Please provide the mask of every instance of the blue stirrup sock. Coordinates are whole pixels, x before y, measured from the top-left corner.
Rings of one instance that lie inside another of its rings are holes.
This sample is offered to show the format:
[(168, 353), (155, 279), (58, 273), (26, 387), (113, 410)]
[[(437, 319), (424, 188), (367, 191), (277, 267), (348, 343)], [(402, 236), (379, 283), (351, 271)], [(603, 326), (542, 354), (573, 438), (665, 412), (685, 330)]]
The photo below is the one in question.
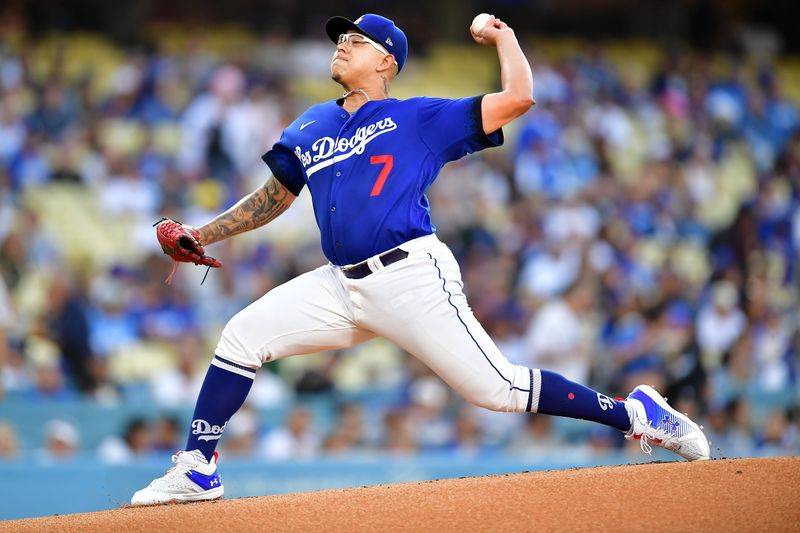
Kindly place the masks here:
[(577, 383), (571, 382), (559, 374), (545, 370), (541, 370), (541, 389), (537, 412), (545, 414), (592, 421), (613, 427), (625, 432), (631, 428), (631, 422), (624, 401), (616, 400)]
[(215, 449), (228, 421), (242, 406), (254, 381), (256, 370), (233, 362), (215, 355), (207, 372), (199, 394), (193, 416), (185, 450), (199, 450), (209, 462), (213, 456)]

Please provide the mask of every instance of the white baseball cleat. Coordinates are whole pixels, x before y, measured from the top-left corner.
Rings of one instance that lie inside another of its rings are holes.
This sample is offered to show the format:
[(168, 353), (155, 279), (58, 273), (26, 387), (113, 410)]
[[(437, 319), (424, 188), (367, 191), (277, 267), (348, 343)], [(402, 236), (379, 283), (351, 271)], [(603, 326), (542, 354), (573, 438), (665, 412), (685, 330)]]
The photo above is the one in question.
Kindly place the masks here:
[(186, 502), (218, 499), (224, 495), (224, 489), (217, 468), (218, 453), (216, 451), (212, 460), (209, 463), (198, 449), (193, 451), (180, 451), (171, 457), (175, 465), (171, 468), (161, 477), (154, 480), (146, 487), (136, 492), (131, 499), (131, 505), (147, 505), (171, 502)]
[(710, 459), (710, 449), (708, 441), (701, 428), (687, 416), (675, 411), (657, 391), (646, 385), (639, 385), (626, 397), (625, 404), (631, 419), (631, 428), (625, 436), (628, 440), (635, 439), (640, 440), (642, 451), (651, 455), (653, 445), (671, 450), (689, 461), (706, 460)]

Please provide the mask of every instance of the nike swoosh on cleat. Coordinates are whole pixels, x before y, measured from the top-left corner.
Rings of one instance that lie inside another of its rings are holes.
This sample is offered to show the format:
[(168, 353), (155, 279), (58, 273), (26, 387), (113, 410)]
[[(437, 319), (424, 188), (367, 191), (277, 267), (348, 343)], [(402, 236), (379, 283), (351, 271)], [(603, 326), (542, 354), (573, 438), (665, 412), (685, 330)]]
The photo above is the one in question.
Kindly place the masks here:
[(316, 122), (316, 120), (312, 120), (312, 121), (305, 123), (301, 124), (299, 128), (301, 130), (302, 130), (306, 127)]

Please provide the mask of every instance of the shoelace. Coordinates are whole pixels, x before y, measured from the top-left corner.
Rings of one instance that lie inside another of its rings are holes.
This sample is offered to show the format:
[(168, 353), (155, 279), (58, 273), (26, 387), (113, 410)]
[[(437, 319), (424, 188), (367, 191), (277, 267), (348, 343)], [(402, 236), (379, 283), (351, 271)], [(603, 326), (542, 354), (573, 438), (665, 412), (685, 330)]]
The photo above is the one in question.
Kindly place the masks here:
[(649, 441), (655, 441), (664, 442), (667, 438), (672, 438), (672, 434), (668, 431), (664, 429), (652, 426), (649, 421), (645, 426), (645, 430), (641, 433), (640, 442), (641, 450), (648, 455), (652, 455), (652, 447)]
[(640, 438), (640, 447), (643, 452), (649, 455), (652, 455), (652, 446), (649, 444), (648, 439), (651, 438), (647, 433), (643, 433)]
[(186, 464), (180, 461), (179, 455), (191, 452), (178, 452), (171, 456), (171, 460), (174, 464), (174, 466), (167, 470), (167, 473), (178, 472), (182, 473), (187, 472), (197, 465), (197, 462), (193, 465)]

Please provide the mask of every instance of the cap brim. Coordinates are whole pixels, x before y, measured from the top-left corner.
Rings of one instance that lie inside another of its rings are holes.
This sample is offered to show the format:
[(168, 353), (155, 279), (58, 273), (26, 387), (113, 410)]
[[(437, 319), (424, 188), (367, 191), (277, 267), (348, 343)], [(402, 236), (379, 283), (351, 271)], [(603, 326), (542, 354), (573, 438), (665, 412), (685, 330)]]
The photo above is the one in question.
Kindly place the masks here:
[(338, 43), (339, 36), (350, 31), (355, 31), (364, 35), (377, 42), (381, 42), (379, 40), (358, 26), (352, 21), (344, 17), (336, 16), (331, 18), (326, 22), (325, 27), (326, 33), (333, 43)]

